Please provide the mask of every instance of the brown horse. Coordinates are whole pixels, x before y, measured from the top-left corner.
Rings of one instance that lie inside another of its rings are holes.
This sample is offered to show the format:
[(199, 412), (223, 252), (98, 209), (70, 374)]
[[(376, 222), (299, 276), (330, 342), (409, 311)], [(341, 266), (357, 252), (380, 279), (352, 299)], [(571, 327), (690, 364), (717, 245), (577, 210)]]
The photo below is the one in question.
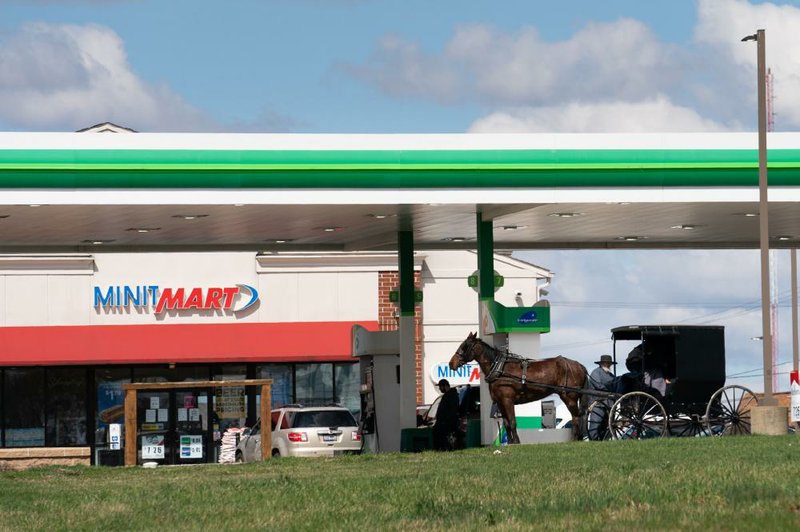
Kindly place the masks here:
[(471, 333), (461, 344), (449, 362), (450, 369), (455, 370), (473, 360), (477, 361), (488, 385), (492, 400), (496, 403), (503, 417), (510, 443), (520, 443), (516, 428), (515, 404), (522, 404), (538, 400), (556, 392), (572, 414), (573, 439), (581, 439), (581, 434), (583, 405), (581, 400), (583, 396), (578, 390), (585, 388), (588, 374), (586, 368), (578, 362), (561, 356), (540, 360), (528, 360), (496, 349), (478, 338), (475, 333)]

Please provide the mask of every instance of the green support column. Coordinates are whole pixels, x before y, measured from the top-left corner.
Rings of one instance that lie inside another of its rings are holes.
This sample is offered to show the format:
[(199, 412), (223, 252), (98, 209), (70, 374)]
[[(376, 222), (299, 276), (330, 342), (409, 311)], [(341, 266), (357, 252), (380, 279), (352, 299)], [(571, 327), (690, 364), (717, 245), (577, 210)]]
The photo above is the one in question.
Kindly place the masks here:
[(494, 279), (493, 256), (494, 251), (493, 246), (493, 225), (491, 221), (485, 222), (482, 219), (482, 213), (477, 213), (477, 234), (478, 256), (478, 281), (479, 297), (481, 301), (488, 299), (494, 299)]
[[(494, 298), (493, 235), (493, 221), (483, 221), (482, 214), (477, 212), (478, 282), (479, 308), (479, 328), (486, 322), (488, 306), (483, 304), (484, 301), (492, 302)], [(480, 387), (481, 440), (483, 445), (491, 445), (495, 437), (496, 425), (491, 417), (491, 408), (492, 402), (488, 387), (485, 381), (484, 375), (482, 375)], [(490, 345), (494, 345), (494, 339), (490, 336), (485, 338), (482, 328), (478, 335)]]
[(399, 318), (400, 384), (400, 421), (401, 429), (416, 428), (416, 368), (415, 359), (416, 349), (415, 334), (416, 330), (414, 306), (414, 264), (413, 231), (399, 231), (398, 236), (399, 304), (400, 314)]
[(398, 240), (399, 254), (398, 258), (399, 276), (399, 298), (400, 316), (414, 316), (414, 266), (413, 233), (410, 231), (400, 231), (398, 234)]

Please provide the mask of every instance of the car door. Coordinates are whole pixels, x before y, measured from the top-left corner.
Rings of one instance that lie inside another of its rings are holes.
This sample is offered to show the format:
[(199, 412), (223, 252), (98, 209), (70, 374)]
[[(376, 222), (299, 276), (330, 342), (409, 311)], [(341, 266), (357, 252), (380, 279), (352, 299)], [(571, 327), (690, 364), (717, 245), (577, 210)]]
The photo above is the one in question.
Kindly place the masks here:
[(261, 461), (261, 423), (259, 419), (250, 432), (249, 436), (245, 442), (244, 451), (243, 453), (245, 462)]

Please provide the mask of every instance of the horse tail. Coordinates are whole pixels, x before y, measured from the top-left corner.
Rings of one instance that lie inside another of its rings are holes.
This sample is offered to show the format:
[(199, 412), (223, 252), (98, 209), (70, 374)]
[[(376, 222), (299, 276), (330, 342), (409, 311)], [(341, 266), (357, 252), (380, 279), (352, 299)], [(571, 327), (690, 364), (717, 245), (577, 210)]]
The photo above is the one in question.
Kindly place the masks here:
[[(589, 407), (591, 396), (585, 392), (580, 394), (580, 397), (578, 405), (579, 409), (579, 417), (580, 423), (578, 437), (583, 440), (586, 435), (588, 406)], [(590, 379), (588, 371), (582, 364), (578, 363), (583, 371), (584, 377), (582, 387), (583, 391), (590, 388)]]

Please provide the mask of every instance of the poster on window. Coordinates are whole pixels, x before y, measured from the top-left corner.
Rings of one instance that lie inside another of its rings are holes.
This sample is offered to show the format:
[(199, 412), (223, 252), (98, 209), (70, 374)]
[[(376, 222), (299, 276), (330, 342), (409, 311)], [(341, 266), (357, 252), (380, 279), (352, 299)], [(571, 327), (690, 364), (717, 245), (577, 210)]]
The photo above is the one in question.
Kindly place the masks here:
[(245, 406), (245, 387), (225, 387), (217, 389), (216, 400), (216, 412), (219, 418), (224, 419), (238, 419), (246, 417)]
[(123, 381), (107, 381), (98, 383), (97, 388), (97, 408), (98, 428), (106, 426), (110, 423), (121, 423), (124, 419), (124, 392), (122, 388)]
[(202, 435), (182, 435), (180, 438), (180, 457), (183, 459), (198, 459), (203, 458), (203, 439)]
[(165, 439), (164, 435), (144, 435), (141, 437), (142, 449), (142, 459), (164, 459), (165, 455)]

